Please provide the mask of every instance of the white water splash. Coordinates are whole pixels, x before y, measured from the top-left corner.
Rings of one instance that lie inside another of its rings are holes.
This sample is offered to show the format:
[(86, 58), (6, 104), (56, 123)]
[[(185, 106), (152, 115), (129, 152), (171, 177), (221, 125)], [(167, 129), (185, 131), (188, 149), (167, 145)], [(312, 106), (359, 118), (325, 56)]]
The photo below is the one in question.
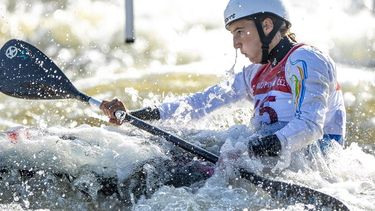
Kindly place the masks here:
[(60, 128), (51, 128), (43, 130), (19, 127), (8, 130), (2, 134), (1, 142), (1, 166), (5, 166), (9, 168), (34, 169), (43, 169), (75, 175), (79, 175), (84, 170), (106, 177), (117, 176), (122, 181), (128, 178), (134, 171), (138, 167), (146, 161), (156, 158), (167, 159), (162, 149), (154, 144), (143, 145), (143, 138), (139, 138), (130, 134), (125, 137), (121, 134), (121, 130), (108, 128), (97, 128), (83, 125), (74, 129)]
[[(224, 75), (232, 64), (235, 57), (230, 34), (223, 27), (223, 11), (226, 1), (210, 0), (177, 1), (173, 0), (137, 0), (135, 6), (136, 21), (135, 25), (137, 40), (133, 48), (140, 52), (150, 46), (158, 49), (151, 52), (154, 59), (149, 66), (142, 65), (143, 61), (130, 56), (126, 50), (113, 51), (110, 56), (95, 47), (108, 48), (112, 40), (122, 40), (124, 0), (103, 1), (70, 1), (69, 7), (46, 14), (42, 14), (43, 3), (17, 4), (14, 13), (10, 14), (4, 5), (0, 5), (1, 21), (2, 19), (1, 33), (9, 36), (37, 42), (53, 33), (58, 32), (55, 38), (68, 46), (77, 41), (85, 51), (84, 57), (73, 61), (78, 63), (87, 58), (91, 78), (80, 78), (74, 83), (80, 88), (95, 88), (105, 84), (111, 84), (114, 79), (129, 78), (140, 78), (150, 73), (188, 72)], [(167, 147), (150, 142), (151, 136), (127, 125), (119, 128), (113, 127), (98, 127), (80, 126), (75, 128), (55, 127), (41, 130), (33, 128), (19, 132), (14, 144), (4, 132), (0, 136), (0, 165), (30, 169), (46, 169), (29, 182), (17, 187), (24, 195), (17, 195), (14, 190), (9, 190), (5, 184), (16, 184), (16, 170), (10, 173), (13, 177), (2, 180), (6, 192), (0, 192), (14, 199), (14, 203), (7, 205), (0, 205), (0, 209), (22, 210), (30, 206), (31, 198), (39, 194), (29, 191), (31, 186), (47, 184), (46, 197), (39, 201), (41, 207), (49, 207), (49, 200), (62, 204), (68, 209), (90, 209), (85, 204), (84, 197), (68, 197), (72, 192), (69, 186), (59, 185), (59, 178), (46, 170), (62, 172), (78, 176), (76, 187), (89, 188), (88, 192), (93, 196), (98, 185), (90, 174), (82, 174), (82, 171), (93, 172), (106, 176), (116, 176), (124, 180), (137, 170), (137, 166), (153, 158), (169, 159), (164, 151)], [(375, 159), (373, 154), (364, 152), (360, 146), (353, 144), (344, 149), (334, 148), (326, 159), (321, 153), (308, 157), (301, 153), (277, 179), (308, 186), (334, 196), (348, 204), (354, 210), (375, 210)], [(144, 198), (134, 205), (134, 210), (263, 210), (284, 210), (271, 198), (245, 181), (228, 182), (231, 171), (218, 172), (199, 189), (181, 188), (163, 186), (150, 198)], [(337, 45), (336, 41), (360, 41), (374, 36), (374, 16), (367, 10), (355, 12), (350, 6), (350, 0), (325, 0), (309, 1), (291, 0), (293, 29), (299, 40), (316, 46), (325, 50), (334, 50)], [(248, 132), (246, 125), (232, 126), (236, 124), (246, 124), (251, 116), (251, 105), (242, 103), (233, 107), (225, 108), (199, 121), (184, 119), (162, 123), (156, 123), (187, 138), (192, 142), (218, 153), (222, 144), (227, 141), (234, 142), (221, 150), (237, 149), (235, 141), (243, 139)], [(375, 75), (370, 69), (338, 65), (339, 82), (356, 85), (365, 83), (374, 86)], [(62, 64), (76, 57), (76, 53), (67, 47), (51, 45), (44, 49), (48, 55), (57, 53), (57, 61)], [(4, 115), (2, 103), (0, 109), (1, 115), (0, 124), (9, 127), (19, 126), (12, 122), (12, 115)], [(193, 58), (191, 63), (180, 65), (178, 59), (181, 54)], [(240, 54), (234, 71), (239, 71), (247, 62)], [(13, 108), (21, 107), (27, 109), (27, 105), (16, 101), (7, 105)], [(287, 210), (303, 210), (305, 205), (297, 204), (286, 207)], [(346, 103), (359, 97), (354, 93), (346, 93)], [(41, 117), (38, 126), (43, 127), (48, 118), (48, 114)], [(110, 93), (101, 93), (96, 96), (102, 98), (112, 97)], [(132, 95), (137, 100), (137, 90), (127, 89)], [(177, 96), (171, 95), (164, 100), (176, 100)], [(371, 51), (375, 46), (366, 46), (365, 51)], [(107, 204), (116, 203), (114, 199), (107, 199)], [(70, 111), (76, 115), (84, 115), (77, 111)], [(91, 112), (96, 119), (102, 116)], [(46, 174), (49, 180), (39, 179)], [(97, 46), (89, 46), (93, 43), (101, 43)], [(165, 57), (165, 65), (159, 61)], [(38, 31), (42, 25), (44, 30)], [(152, 171), (152, 165), (147, 170)]]

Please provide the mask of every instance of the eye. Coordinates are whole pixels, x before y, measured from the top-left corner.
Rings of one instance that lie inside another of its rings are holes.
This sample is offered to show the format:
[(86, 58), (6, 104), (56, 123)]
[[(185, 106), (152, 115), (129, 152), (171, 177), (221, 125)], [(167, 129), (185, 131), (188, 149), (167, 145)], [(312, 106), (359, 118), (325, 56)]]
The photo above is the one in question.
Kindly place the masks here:
[(233, 34), (234, 37), (241, 37), (245, 34), (243, 30), (244, 29), (238, 29), (234, 31)]

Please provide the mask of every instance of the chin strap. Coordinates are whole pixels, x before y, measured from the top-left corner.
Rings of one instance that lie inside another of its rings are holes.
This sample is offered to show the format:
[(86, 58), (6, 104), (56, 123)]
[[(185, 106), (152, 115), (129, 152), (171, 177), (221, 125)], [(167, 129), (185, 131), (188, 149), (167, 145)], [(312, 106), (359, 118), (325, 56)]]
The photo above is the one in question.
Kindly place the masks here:
[(256, 25), (259, 36), (262, 43), (262, 59), (261, 63), (263, 64), (267, 64), (268, 63), (269, 51), (269, 45), (276, 34), (282, 25), (284, 21), (277, 19), (274, 22), (274, 27), (272, 31), (266, 36), (264, 33), (261, 20), (258, 18), (254, 18), (255, 24)]

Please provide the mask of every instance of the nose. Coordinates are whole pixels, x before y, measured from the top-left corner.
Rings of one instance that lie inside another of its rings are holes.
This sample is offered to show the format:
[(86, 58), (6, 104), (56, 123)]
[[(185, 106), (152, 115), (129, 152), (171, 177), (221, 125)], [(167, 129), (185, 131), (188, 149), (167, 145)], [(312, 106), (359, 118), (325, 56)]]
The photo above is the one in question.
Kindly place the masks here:
[(233, 35), (233, 46), (236, 50), (237, 49), (241, 47), (241, 43), (238, 37), (239, 36)]

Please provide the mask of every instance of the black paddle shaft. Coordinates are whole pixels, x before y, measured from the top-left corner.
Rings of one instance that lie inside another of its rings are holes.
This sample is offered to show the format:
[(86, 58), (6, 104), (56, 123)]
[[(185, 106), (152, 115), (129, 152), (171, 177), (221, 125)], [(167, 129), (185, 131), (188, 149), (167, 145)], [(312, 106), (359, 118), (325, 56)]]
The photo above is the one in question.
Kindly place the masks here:
[(131, 115), (127, 114), (126, 113), (125, 120), (128, 122), (133, 125), (154, 135), (163, 137), (163, 138), (181, 148), (210, 162), (215, 163), (219, 160), (218, 156), (202, 148), (192, 144), (180, 138), (161, 129), (157, 127), (151, 125)]
[[(96, 100), (78, 91), (61, 70), (56, 66), (52, 60), (32, 45), (23, 41), (14, 39), (7, 42), (0, 50), (0, 91), (11, 96), (26, 99), (63, 99), (74, 98), (90, 104), (99, 107), (101, 101)], [(240, 169), (241, 177), (247, 179), (252, 183), (270, 193), (273, 197), (286, 200), (290, 199), (307, 204), (314, 204), (320, 207), (329, 207), (335, 210), (349, 210), (342, 202), (328, 195), (306, 187), (279, 181), (274, 181), (255, 174), (244, 169)], [(215, 163), (218, 161), (218, 156), (200, 147), (194, 145), (178, 137), (168, 133), (139, 119), (128, 114), (125, 114), (124, 120), (137, 127), (154, 135), (160, 136), (180, 147), (210, 162)]]

